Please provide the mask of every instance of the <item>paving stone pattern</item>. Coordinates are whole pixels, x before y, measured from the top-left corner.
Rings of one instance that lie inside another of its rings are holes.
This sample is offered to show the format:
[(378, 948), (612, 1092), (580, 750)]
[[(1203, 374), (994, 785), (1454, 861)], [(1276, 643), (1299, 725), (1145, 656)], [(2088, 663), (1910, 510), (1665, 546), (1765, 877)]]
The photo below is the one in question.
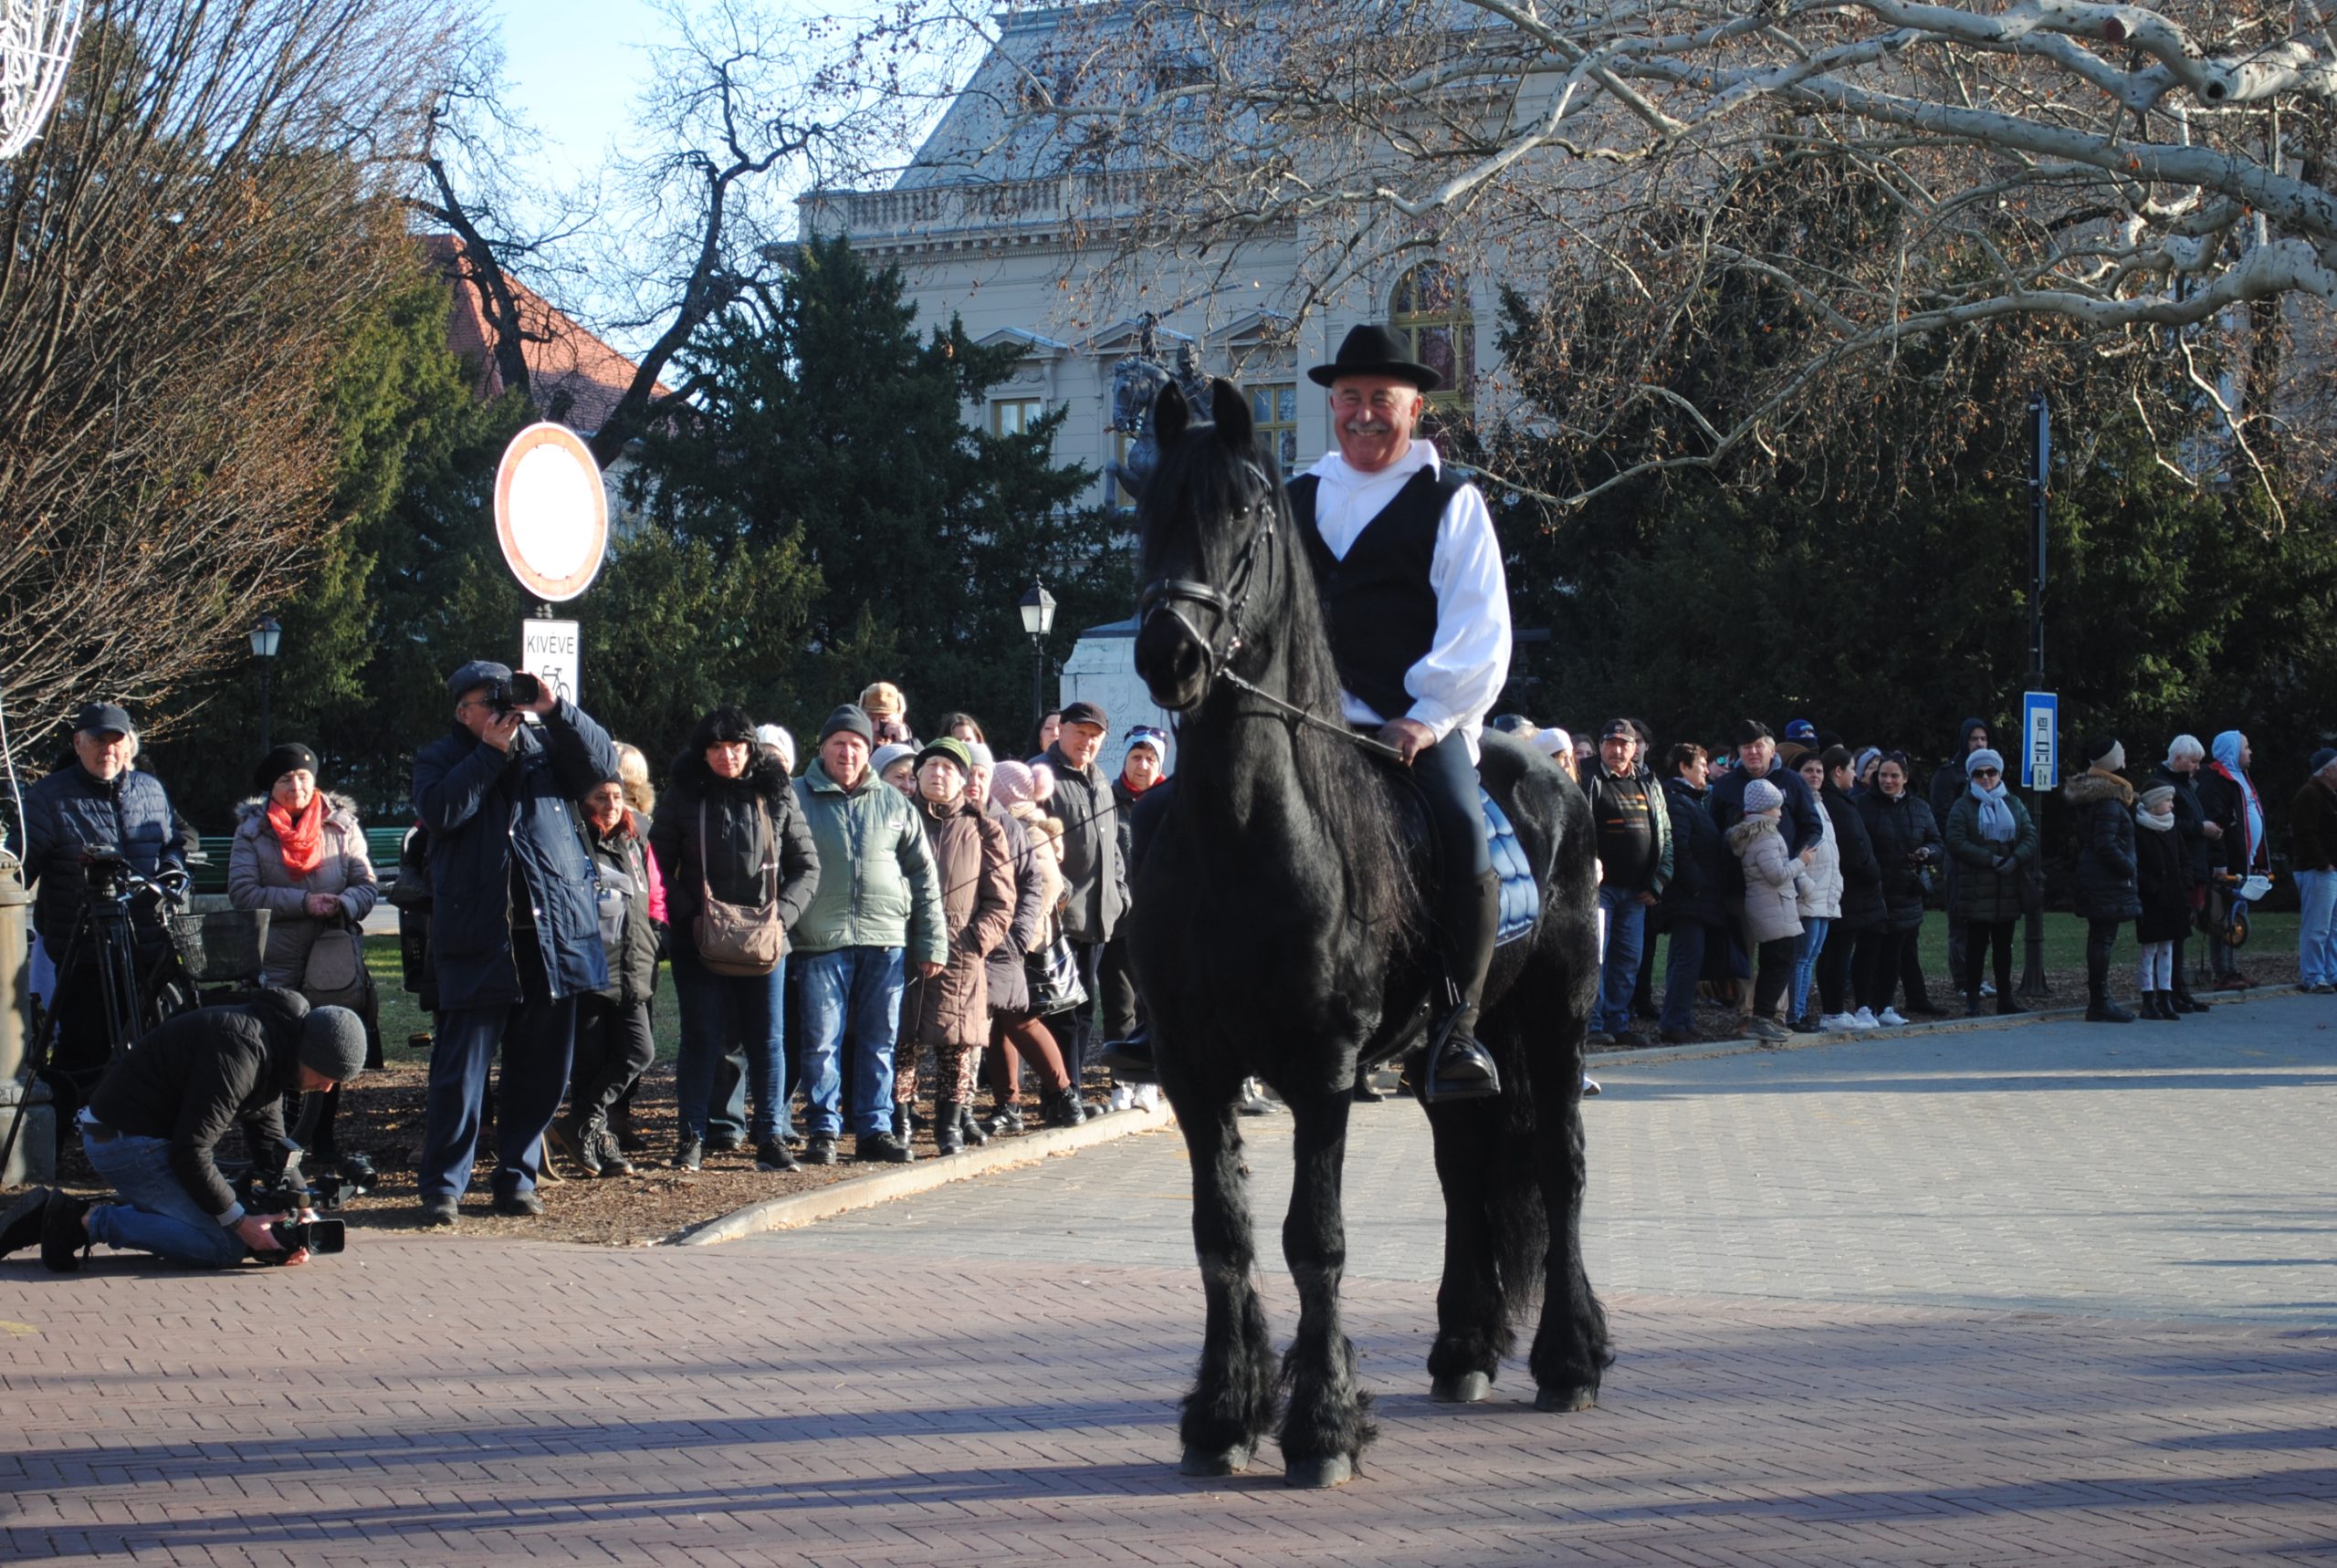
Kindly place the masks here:
[[(2068, 1024), (1690, 1062), (1615, 1064), (1589, 1113), (1595, 1176), (1592, 1256), (1621, 1355), (1596, 1411), (1538, 1416), (1514, 1366), (1488, 1406), (1440, 1408), (1423, 1397), (1439, 1235), (1419, 1115), (1399, 1103), (1357, 1113), (1347, 1322), (1384, 1430), (1361, 1479), (1340, 1493), (1289, 1493), (1270, 1444), (1249, 1477), (1207, 1484), (1175, 1478), (1174, 1413), (1198, 1341), (1180, 1142), (1145, 1135), (811, 1228), (714, 1249), (611, 1251), (442, 1238), (383, 1239), (301, 1270), (191, 1276), (101, 1254), (72, 1278), (14, 1259), (0, 1276), (0, 1562), (951, 1563), (2164, 1563), (2326, 1560), (2337, 1552), (2337, 1282), (2327, 1132), (2337, 1105), (2337, 1005), (2301, 998), (2218, 1009), (2205, 1024), (2112, 1030)], [(1283, 1124), (1252, 1124), (1267, 1237), (1287, 1186)], [(1282, 1333), (1295, 1309), (1277, 1264), (1265, 1288)]]

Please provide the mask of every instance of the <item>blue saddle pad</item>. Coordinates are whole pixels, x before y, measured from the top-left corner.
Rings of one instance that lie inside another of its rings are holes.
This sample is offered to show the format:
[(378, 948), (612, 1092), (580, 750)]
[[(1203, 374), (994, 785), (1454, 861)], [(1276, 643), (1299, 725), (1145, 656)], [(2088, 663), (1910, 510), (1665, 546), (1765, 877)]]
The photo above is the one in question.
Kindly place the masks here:
[(1500, 877), (1500, 924), (1495, 945), (1504, 945), (1530, 935), (1537, 922), (1541, 908), (1539, 890), (1526, 854), (1508, 818), (1488, 791), (1479, 789), (1483, 827), (1493, 869)]

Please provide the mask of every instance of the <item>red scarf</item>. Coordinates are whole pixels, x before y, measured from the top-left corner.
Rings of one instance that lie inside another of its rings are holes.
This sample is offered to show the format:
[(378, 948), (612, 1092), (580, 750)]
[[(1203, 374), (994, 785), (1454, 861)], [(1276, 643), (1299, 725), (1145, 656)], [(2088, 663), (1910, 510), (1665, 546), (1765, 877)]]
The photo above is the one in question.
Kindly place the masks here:
[(308, 807), (296, 818), (271, 797), (267, 808), (267, 821), (278, 841), (281, 859), (287, 871), (296, 877), (304, 877), (318, 869), (323, 860), (322, 830), (325, 813), (323, 795), (313, 795)]

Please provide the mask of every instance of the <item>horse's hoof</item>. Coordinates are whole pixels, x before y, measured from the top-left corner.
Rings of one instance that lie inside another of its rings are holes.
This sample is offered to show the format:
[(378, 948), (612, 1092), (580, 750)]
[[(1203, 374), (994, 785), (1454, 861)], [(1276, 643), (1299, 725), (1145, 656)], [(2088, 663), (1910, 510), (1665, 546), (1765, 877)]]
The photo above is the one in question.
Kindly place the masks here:
[(1179, 1469), (1181, 1476), (1195, 1478), (1226, 1477), (1241, 1473), (1246, 1467), (1251, 1457), (1251, 1448), (1238, 1444), (1225, 1449), (1210, 1451), (1189, 1446), (1185, 1448)]
[(1321, 1458), (1286, 1461), (1285, 1479), (1288, 1485), (1296, 1489), (1319, 1490), (1342, 1486), (1352, 1479), (1354, 1472), (1352, 1460), (1343, 1454)]
[(1552, 1413), (1574, 1413), (1590, 1408), (1596, 1404), (1597, 1391), (1596, 1386), (1577, 1385), (1569, 1387), (1544, 1388), (1539, 1391), (1534, 1405), (1537, 1411)]
[(1492, 1379), (1486, 1373), (1470, 1372), (1457, 1375), (1439, 1376), (1432, 1380), (1430, 1397), (1435, 1403), (1472, 1404), (1486, 1400), (1491, 1395)]

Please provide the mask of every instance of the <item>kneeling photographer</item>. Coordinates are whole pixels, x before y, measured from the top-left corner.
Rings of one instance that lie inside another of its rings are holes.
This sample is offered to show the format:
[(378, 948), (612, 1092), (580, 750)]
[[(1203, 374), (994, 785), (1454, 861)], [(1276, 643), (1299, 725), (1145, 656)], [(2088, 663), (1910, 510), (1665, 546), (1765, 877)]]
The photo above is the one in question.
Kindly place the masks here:
[(244, 1002), (182, 1013), (151, 1031), (114, 1061), (80, 1113), (79, 1125), (89, 1162), (123, 1201), (95, 1206), (59, 1191), (34, 1191), (0, 1218), (0, 1254), (39, 1240), (44, 1263), (55, 1272), (75, 1272), (89, 1247), (98, 1242), (202, 1268), (233, 1266), (249, 1251), (273, 1261), (304, 1262), (307, 1249), (295, 1248), (288, 1258), (276, 1228), (287, 1214), (248, 1214), (215, 1162), (215, 1147), (232, 1126), (240, 1124), (257, 1171), (272, 1176), (279, 1165), (287, 1198), (305, 1206), (306, 1192), (282, 1122), (282, 1101), (288, 1092), (319, 1092), (354, 1080), (364, 1069), (367, 1037), (358, 1015), (339, 1006), (312, 1009), (299, 994), (271, 988)]

